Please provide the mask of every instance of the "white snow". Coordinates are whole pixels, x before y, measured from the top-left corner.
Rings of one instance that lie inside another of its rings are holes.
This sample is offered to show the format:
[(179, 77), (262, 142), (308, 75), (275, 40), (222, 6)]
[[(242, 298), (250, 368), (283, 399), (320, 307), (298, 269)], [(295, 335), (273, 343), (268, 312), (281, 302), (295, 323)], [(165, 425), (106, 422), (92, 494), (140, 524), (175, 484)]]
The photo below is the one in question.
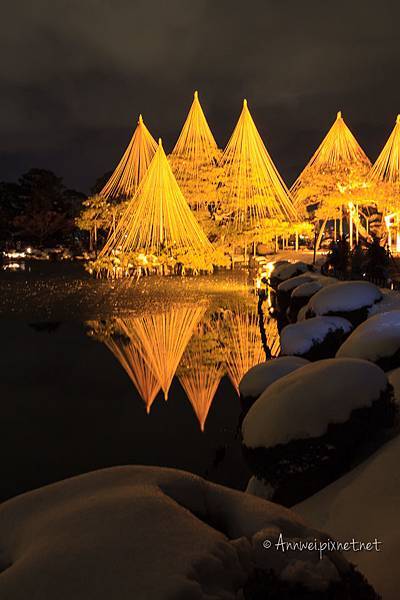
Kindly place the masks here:
[(344, 334), (349, 333), (352, 328), (350, 322), (343, 318), (332, 316), (325, 316), (321, 317), (316, 317), (285, 326), (282, 330), (280, 336), (281, 352), (285, 355), (302, 355), (309, 351), (315, 344), (323, 342), (327, 335), (331, 332), (342, 330)]
[[(322, 589), (337, 578), (339, 569), (348, 569), (348, 564), (335, 554), (329, 556), (329, 567), (324, 576), (314, 580), (307, 575), (319, 566), (318, 553), (296, 551), (288, 553), (264, 549), (264, 539), (276, 539), (281, 533), (286, 540), (326, 539), (325, 535), (307, 528), (299, 517), (289, 510), (251, 495), (213, 484), (194, 475), (172, 469), (136, 466), (128, 466), (102, 470), (76, 477), (24, 494), (0, 505), (0, 534), (1, 544), (0, 567), (0, 597), (9, 600), (75, 600), (146, 599), (236, 600), (243, 597), (241, 589), (255, 568), (272, 569), (279, 577), (291, 572), (294, 581), (307, 581), (308, 587)], [(210, 523), (219, 523), (218, 529)]]
[(309, 364), (283, 377), (271, 385), (251, 407), (242, 424), (242, 432), (245, 445), (252, 448), (263, 447), (272, 447), (280, 443), (285, 444), (292, 440), (312, 438), (322, 436), (330, 423), (341, 423), (346, 422), (353, 410), (365, 406), (370, 406), (387, 387), (388, 381), (384, 372), (374, 364), (364, 360), (335, 358), (324, 360)]
[(252, 476), (249, 481), (246, 488), (246, 492), (253, 495), (266, 500), (270, 500), (274, 492), (274, 488), (270, 484), (263, 481), (254, 476)]
[(382, 300), (371, 307), (368, 312), (371, 317), (382, 312), (388, 312), (394, 310), (400, 310), (400, 294), (398, 291), (386, 290), (382, 289)]
[[(304, 283), (299, 285), (292, 291), (291, 298), (302, 297), (309, 297), (318, 291), (323, 287), (322, 283), (317, 279)], [(282, 284), (280, 284), (278, 290), (280, 287)]]
[(278, 285), (278, 291), (283, 292), (289, 292), (295, 288), (296, 288), (302, 284), (307, 284), (315, 279), (312, 274), (308, 275), (309, 274), (303, 274), (291, 278), (284, 281)]
[(303, 273), (309, 271), (310, 266), (306, 263), (299, 261), (300, 262), (289, 263), (285, 263), (278, 266), (272, 271), (271, 276), (282, 282), (292, 277), (296, 272)]
[(391, 385), (393, 386), (394, 390), (394, 396), (397, 403), (400, 404), (400, 368), (398, 368), (388, 373), (388, 378)]
[(301, 322), (305, 320), (306, 318), (306, 314), (309, 308), (309, 306), (307, 303), (305, 306), (301, 307), (298, 313), (297, 318), (297, 322)]
[(357, 327), (339, 349), (336, 356), (339, 357), (348, 357), (361, 358), (375, 362), (382, 358), (393, 356), (400, 348), (400, 310), (397, 310), (375, 315)]
[(382, 299), (382, 294), (379, 288), (371, 283), (363, 281), (351, 281), (347, 282), (339, 282), (323, 288), (310, 298), (309, 307), (315, 315), (324, 315), (330, 312), (348, 312), (362, 308), (371, 306)]
[(251, 397), (256, 398), (270, 385), (279, 378), (309, 363), (308, 361), (299, 357), (278, 357), (252, 367), (243, 377), (239, 385), (239, 390), (242, 397)]
[(363, 551), (346, 553), (346, 558), (357, 565), (384, 600), (399, 600), (399, 577), (398, 558), (400, 554), (400, 528), (398, 528), (400, 499), (400, 472), (399, 468), (400, 446), (400, 435), (383, 446), (362, 464), (316, 494), (296, 506), (295, 510), (306, 519), (309, 524), (329, 532), (332, 537), (340, 541), (354, 540), (367, 542), (376, 539), (381, 542), (380, 551)]

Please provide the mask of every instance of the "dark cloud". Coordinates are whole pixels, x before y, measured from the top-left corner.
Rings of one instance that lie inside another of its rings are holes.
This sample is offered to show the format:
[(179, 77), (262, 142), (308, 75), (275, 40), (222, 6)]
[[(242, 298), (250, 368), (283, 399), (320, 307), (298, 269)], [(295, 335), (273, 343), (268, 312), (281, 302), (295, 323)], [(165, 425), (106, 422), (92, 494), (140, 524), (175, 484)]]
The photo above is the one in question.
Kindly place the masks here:
[(31, 166), (47, 167), (64, 176), (67, 183), (87, 189), (95, 178), (112, 167), (128, 141), (140, 111), (154, 136), (163, 136), (166, 148), (171, 148), (178, 135), (194, 89), (198, 88), (212, 128), (220, 145), (225, 145), (240, 110), (242, 98), (247, 97), (257, 125), (284, 177), (290, 182), (301, 168), (340, 109), (370, 156), (374, 159), (400, 110), (399, 85), (397, 75), (399, 58), (398, 27), (400, 9), (394, 0), (385, 0), (375, 3), (358, 0), (333, 2), (317, 0), (244, 0), (240, 1), (210, 0), (38, 0), (34, 2), (18, 0), (3, 10), (2, 34), (0, 38), (1, 100), (0, 179), (12, 179)]

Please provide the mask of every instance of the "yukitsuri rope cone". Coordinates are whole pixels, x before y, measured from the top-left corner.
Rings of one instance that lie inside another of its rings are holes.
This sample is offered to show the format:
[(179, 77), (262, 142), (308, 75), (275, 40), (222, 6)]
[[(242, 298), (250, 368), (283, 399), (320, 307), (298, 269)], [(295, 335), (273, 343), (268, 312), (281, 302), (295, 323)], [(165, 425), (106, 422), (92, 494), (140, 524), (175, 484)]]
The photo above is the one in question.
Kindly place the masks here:
[(343, 233), (343, 210), (350, 209), (352, 204), (359, 203), (370, 203), (365, 194), (368, 173), (371, 166), (370, 161), (350, 130), (344, 121), (341, 112), (337, 112), (337, 117), (327, 134), (307, 165), (292, 186), (291, 191), (296, 207), (301, 214), (305, 215), (307, 207), (314, 206), (317, 218), (323, 220), (324, 224), (320, 231), (322, 235), (327, 219), (340, 219), (340, 232)]
[(241, 114), (231, 137), (223, 153), (220, 165), (222, 170), (220, 178), (219, 193), (222, 204), (232, 211), (235, 227), (239, 231), (256, 225), (261, 219), (276, 219), (280, 221), (296, 222), (298, 217), (289, 192), (278, 171), (269, 155), (252, 118), (246, 100), (244, 100)]
[(259, 326), (259, 319), (256, 309), (245, 306), (239, 305), (230, 311), (229, 310), (222, 326), (223, 334), (223, 338), (222, 342), (225, 347), (226, 353), (225, 360), (228, 375), (236, 391), (239, 395), (239, 383), (247, 371), (252, 367), (266, 360), (261, 338)]
[(391, 211), (396, 212), (400, 212), (400, 115), (398, 115), (396, 121), (395, 126), (385, 145), (372, 168), (369, 174), (369, 178), (376, 193), (379, 207), (385, 212)]
[(139, 115), (138, 123), (130, 142), (123, 155), (120, 161), (110, 178), (99, 194), (105, 198), (117, 200), (131, 198), (136, 192), (138, 187), (144, 176), (157, 149), (157, 144), (147, 128), (143, 121), (142, 115)]
[(196, 90), (193, 101), (179, 137), (169, 159), (173, 171), (180, 188), (189, 204), (193, 210), (199, 210), (206, 207), (209, 203), (216, 200), (216, 184), (217, 166), (222, 153), (218, 148), (201, 106)]
[(213, 248), (207, 237), (196, 220), (179, 188), (167, 159), (160, 139), (156, 153), (135, 195), (129, 203), (116, 228), (106, 243), (99, 257), (100, 258), (112, 255), (116, 252), (123, 254), (128, 254), (134, 252), (142, 252), (159, 256), (162, 252), (167, 251), (174, 253), (178, 251), (190, 251), (196, 254), (205, 255), (212, 255)]
[(148, 314), (135, 320), (135, 335), (140, 341), (144, 356), (164, 393), (164, 398), (167, 399), (171, 383), (185, 350), (193, 334), (195, 328), (204, 314), (205, 306), (185, 306), (169, 308), (153, 314)]
[(183, 356), (179, 371), (179, 379), (183, 387), (197, 417), (201, 430), (204, 431), (205, 423), (213, 400), (224, 373), (223, 363), (216, 354), (219, 349), (217, 345), (213, 343), (214, 339), (211, 326), (201, 323), (198, 327), (189, 344)]

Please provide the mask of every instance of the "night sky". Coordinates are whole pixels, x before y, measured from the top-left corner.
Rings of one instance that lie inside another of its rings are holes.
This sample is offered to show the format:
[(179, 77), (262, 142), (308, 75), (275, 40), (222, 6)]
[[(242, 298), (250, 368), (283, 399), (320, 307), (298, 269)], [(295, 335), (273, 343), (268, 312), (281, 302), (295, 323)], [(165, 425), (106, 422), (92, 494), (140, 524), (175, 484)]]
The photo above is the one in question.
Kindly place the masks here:
[(140, 111), (154, 137), (162, 136), (166, 149), (171, 150), (178, 135), (192, 98), (193, 90), (197, 89), (211, 127), (220, 147), (225, 145), (239, 114), (243, 97), (247, 98), (254, 118), (268, 149), (286, 181), (290, 184), (314, 151), (339, 109), (371, 159), (375, 159), (393, 126), (396, 114), (400, 112), (399, 45), (400, 4), (395, 0), (352, 0), (331, 2), (319, 0), (244, 0), (240, 2), (219, 0), (16, 0), (2, 8), (2, 30), (0, 38), (1, 95), (0, 180), (12, 180), (31, 167), (49, 168), (64, 177), (66, 184), (87, 191), (97, 177), (114, 167), (130, 138)]

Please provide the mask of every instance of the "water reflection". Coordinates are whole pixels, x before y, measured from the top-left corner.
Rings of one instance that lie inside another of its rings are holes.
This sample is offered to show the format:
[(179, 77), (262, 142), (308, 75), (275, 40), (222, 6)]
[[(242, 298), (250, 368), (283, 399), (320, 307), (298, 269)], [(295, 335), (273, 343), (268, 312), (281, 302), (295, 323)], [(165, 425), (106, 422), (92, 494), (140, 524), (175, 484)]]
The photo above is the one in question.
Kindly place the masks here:
[(239, 383), (244, 374), (253, 366), (266, 360), (266, 350), (262, 342), (262, 329), (273, 357), (279, 352), (279, 339), (275, 321), (266, 316), (260, 321), (254, 297), (245, 297), (233, 303), (226, 302), (223, 306), (213, 304), (211, 300), (205, 301), (167, 304), (153, 313), (150, 306), (144, 315), (87, 322), (88, 334), (100, 342), (104, 343), (117, 359), (130, 378), (145, 404), (147, 414), (161, 389), (166, 400), (174, 376), (178, 378), (203, 432), (209, 411), (222, 378), (227, 374), (237, 394), (239, 390)]

